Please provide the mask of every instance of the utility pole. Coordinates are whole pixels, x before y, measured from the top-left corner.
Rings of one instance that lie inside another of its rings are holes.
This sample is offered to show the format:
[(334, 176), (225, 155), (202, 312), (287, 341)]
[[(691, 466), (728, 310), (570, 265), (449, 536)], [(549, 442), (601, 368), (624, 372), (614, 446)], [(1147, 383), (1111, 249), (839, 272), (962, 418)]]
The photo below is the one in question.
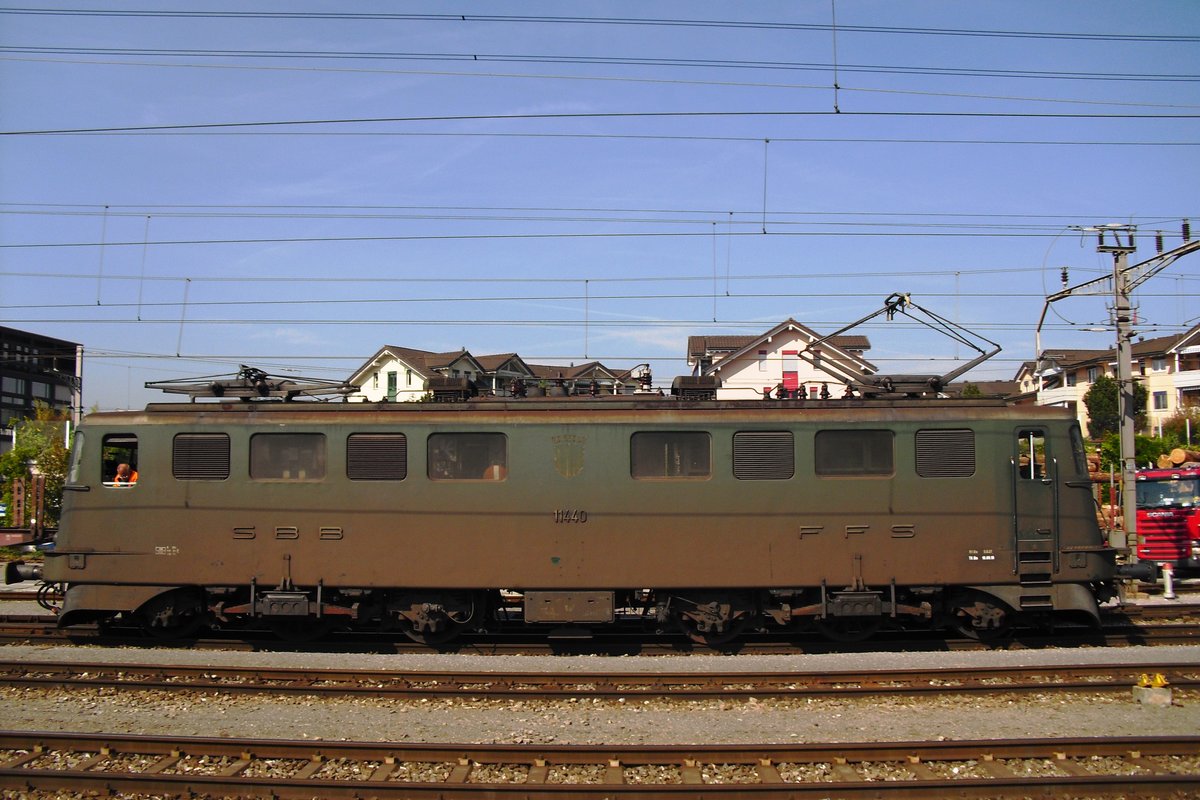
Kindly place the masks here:
[(1137, 543), (1136, 517), (1135, 390), (1132, 373), (1132, 319), (1131, 290), (1127, 264), (1129, 254), (1136, 251), (1134, 226), (1108, 225), (1097, 229), (1098, 240), (1097, 251), (1113, 254), (1113, 289), (1114, 297), (1113, 316), (1116, 332), (1119, 434), (1122, 481), (1123, 542), (1119, 540), (1120, 535), (1113, 531), (1113, 546), (1130, 548), (1130, 563), (1136, 561)]
[(1127, 264), (1129, 254), (1136, 251), (1135, 240), (1136, 229), (1133, 225), (1113, 224), (1081, 229), (1098, 234), (1098, 252), (1112, 252), (1114, 259), (1113, 274), (1068, 287), (1047, 297), (1036, 330), (1037, 352), (1034, 357), (1041, 359), (1041, 330), (1051, 303), (1073, 296), (1111, 294), (1114, 299), (1113, 313), (1116, 332), (1120, 436), (1121, 484), (1123, 533), (1112, 532), (1109, 545), (1128, 550), (1128, 563), (1137, 561), (1136, 502), (1135, 395), (1132, 371), (1132, 314), (1131, 293), (1143, 283), (1182, 257), (1200, 249), (1200, 240), (1192, 240), (1189, 220), (1182, 220), (1182, 245), (1131, 266)]

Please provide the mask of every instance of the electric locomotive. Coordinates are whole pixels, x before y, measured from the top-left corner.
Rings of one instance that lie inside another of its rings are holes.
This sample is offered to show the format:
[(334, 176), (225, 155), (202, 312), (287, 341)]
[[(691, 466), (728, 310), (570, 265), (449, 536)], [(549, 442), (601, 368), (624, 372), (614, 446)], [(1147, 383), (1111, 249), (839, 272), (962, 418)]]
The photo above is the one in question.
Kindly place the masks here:
[[(91, 413), (77, 432), (55, 549), (47, 555), (43, 578), (64, 588), (60, 624), (129, 619), (162, 636), (187, 636), (203, 625), (231, 629), (269, 626), (285, 637), (310, 636), (337, 628), (402, 631), (415, 640), (439, 646), (464, 632), (516, 626), (546, 630), (595, 630), (633, 620), (651, 630), (676, 628), (702, 644), (724, 645), (750, 629), (817, 630), (839, 641), (863, 638), (885, 625), (951, 629), (982, 639), (1021, 624), (1047, 625), (1062, 616), (1098, 621), (1098, 603), (1115, 595), (1116, 553), (1098, 527), (1079, 426), (1067, 411), (984, 400), (914, 398), (724, 401), (688, 394), (561, 398), (457, 398), (447, 403), (287, 402), (263, 382), (221, 386), (210, 402), (150, 404), (144, 411)], [(132, 465), (137, 482), (116, 480), (121, 464)]]

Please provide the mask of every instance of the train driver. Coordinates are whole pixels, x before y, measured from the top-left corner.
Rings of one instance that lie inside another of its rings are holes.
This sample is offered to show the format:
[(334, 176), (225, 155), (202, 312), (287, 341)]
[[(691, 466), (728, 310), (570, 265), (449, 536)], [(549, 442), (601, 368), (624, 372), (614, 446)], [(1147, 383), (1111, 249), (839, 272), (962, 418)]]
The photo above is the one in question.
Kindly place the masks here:
[(131, 486), (137, 483), (138, 479), (138, 472), (127, 463), (122, 463), (118, 465), (114, 483), (119, 486)]

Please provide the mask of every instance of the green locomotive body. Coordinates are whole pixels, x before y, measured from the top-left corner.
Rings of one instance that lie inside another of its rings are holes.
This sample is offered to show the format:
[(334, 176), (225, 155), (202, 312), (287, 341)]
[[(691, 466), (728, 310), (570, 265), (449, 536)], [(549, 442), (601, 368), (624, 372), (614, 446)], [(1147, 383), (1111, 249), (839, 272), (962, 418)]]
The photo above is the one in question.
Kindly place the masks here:
[[(56, 547), (46, 560), (45, 580), (66, 586), (61, 625), (125, 615), (161, 633), (182, 633), (202, 623), (235, 627), (262, 620), (292, 634), (343, 626), (401, 629), (419, 641), (439, 642), (464, 629), (497, 624), (601, 627), (637, 607), (656, 628), (674, 622), (699, 642), (726, 642), (747, 627), (814, 626), (839, 639), (866, 635), (883, 622), (955, 627), (971, 635), (988, 635), (1024, 618), (1047, 621), (1060, 612), (1098, 618), (1097, 601), (1112, 596), (1116, 554), (1098, 528), (1078, 426), (1061, 410), (962, 400), (697, 401), (638, 396), (411, 404), (240, 402), (154, 404), (143, 412), (92, 413), (79, 429)], [(117, 463), (133, 463), (136, 484), (113, 482)]]

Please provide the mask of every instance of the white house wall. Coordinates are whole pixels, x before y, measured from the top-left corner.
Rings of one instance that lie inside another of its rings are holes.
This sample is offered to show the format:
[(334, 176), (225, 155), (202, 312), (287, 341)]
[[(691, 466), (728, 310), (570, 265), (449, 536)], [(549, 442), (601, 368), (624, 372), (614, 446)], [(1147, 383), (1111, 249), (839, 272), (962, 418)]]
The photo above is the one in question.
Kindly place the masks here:
[[(822, 385), (826, 383), (833, 398), (841, 398), (845, 389), (845, 383), (830, 373), (815, 367), (799, 353), (806, 345), (794, 339), (776, 337), (775, 341), (762, 344), (753, 350), (764, 352), (750, 352), (740, 357), (722, 360), (715, 365), (712, 372), (721, 378), (721, 386), (718, 392), (718, 399), (762, 399), (764, 390), (773, 390), (782, 383), (785, 364), (790, 360), (795, 366), (799, 385), (805, 388), (807, 397), (818, 397)], [(797, 356), (784, 355), (797, 350)]]
[(378, 366), (372, 366), (359, 389), (359, 394), (352, 399), (367, 402), (379, 402), (388, 400), (388, 373), (395, 373), (396, 387), (395, 402), (408, 402), (420, 400), (427, 392), (424, 379), (421, 374), (402, 361), (393, 357), (383, 357)]

